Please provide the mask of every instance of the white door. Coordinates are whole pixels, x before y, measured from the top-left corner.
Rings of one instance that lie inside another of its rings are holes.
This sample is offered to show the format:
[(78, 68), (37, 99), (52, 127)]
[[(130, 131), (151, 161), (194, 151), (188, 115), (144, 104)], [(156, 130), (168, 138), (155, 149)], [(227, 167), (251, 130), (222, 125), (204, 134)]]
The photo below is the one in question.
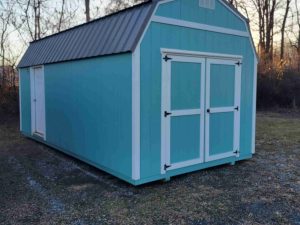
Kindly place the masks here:
[(32, 129), (32, 133), (41, 137), (45, 138), (45, 101), (44, 80), (44, 76), (43, 67), (34, 67), (31, 71), (31, 103), (32, 101), (31, 108)]
[(164, 55), (163, 63), (162, 86), (162, 157), (161, 172), (166, 174), (166, 171), (202, 163), (204, 158), (204, 104), (205, 68), (205, 58), (170, 55)]
[(206, 137), (205, 142), (205, 162), (209, 161), (221, 159), (233, 156), (239, 156), (240, 122), (240, 106), (241, 72), (241, 62), (237, 60), (207, 59), (207, 63), (206, 67), (207, 71), (206, 82), (206, 114), (205, 133)]

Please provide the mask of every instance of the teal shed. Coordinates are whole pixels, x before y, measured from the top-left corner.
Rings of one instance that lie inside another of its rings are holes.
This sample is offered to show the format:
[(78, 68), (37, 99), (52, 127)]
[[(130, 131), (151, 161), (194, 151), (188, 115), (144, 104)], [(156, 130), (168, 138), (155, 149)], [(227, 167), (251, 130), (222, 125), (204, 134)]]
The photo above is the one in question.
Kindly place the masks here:
[(19, 64), (20, 90), (20, 130), (24, 135), (64, 152), (130, 183), (136, 185), (158, 180), (166, 180), (177, 175), (251, 158), (255, 152), (255, 134), (257, 57), (249, 27), (248, 20), (224, 0), (153, 0), (78, 26), (31, 43)]

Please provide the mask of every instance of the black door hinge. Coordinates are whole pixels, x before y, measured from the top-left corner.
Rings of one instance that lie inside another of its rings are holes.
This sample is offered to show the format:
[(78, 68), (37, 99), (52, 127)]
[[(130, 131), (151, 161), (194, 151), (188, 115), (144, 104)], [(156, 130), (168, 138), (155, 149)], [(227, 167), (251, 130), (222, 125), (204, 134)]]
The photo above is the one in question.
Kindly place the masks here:
[(237, 111), (239, 111), (239, 106), (235, 107), (237, 108), (233, 108)]
[(241, 151), (237, 150), (233, 152), (234, 154), (238, 155), (240, 152)]
[(207, 113), (210, 113), (210, 109), (207, 109)]
[(171, 58), (166, 55), (165, 56), (164, 58), (163, 58), (166, 62), (170, 60), (172, 60), (172, 58)]
[(243, 63), (239, 61), (239, 62), (236, 63), (236, 65), (241, 66)]
[(165, 111), (164, 113), (164, 117), (169, 117), (167, 116), (172, 115), (172, 113)]
[(164, 170), (166, 170), (171, 167), (171, 165), (167, 165), (165, 164), (164, 166)]

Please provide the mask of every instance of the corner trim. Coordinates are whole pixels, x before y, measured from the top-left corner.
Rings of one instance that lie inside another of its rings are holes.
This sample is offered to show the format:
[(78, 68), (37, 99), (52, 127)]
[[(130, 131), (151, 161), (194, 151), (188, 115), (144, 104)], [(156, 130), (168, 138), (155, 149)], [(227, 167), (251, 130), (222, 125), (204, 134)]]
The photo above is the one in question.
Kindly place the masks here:
[(139, 180), (140, 178), (140, 45), (138, 45), (132, 55), (132, 179), (135, 180)]
[(19, 121), (20, 123), (19, 128), (21, 132), (23, 130), (22, 121), (23, 123), (22, 114), (22, 96), (21, 81), (21, 73), (19, 68), (18, 72), (19, 82), (19, 117), (20, 121)]
[(253, 104), (252, 121), (252, 154), (255, 154), (255, 149), (256, 131), (256, 112), (257, 94), (257, 68), (258, 62), (255, 56), (254, 65), (253, 83)]

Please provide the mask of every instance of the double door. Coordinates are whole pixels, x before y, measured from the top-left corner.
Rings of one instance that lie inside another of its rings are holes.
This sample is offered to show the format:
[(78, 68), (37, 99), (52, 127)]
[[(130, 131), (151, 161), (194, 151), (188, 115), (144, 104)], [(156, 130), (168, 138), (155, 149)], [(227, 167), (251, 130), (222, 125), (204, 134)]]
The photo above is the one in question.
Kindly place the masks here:
[(161, 159), (162, 157), (161, 169), (162, 173), (171, 170), (211, 161), (239, 155), (240, 113), (241, 63), (239, 59), (196, 57), (180, 55), (164, 55), (162, 79), (162, 114), (161, 118), (162, 128)]

